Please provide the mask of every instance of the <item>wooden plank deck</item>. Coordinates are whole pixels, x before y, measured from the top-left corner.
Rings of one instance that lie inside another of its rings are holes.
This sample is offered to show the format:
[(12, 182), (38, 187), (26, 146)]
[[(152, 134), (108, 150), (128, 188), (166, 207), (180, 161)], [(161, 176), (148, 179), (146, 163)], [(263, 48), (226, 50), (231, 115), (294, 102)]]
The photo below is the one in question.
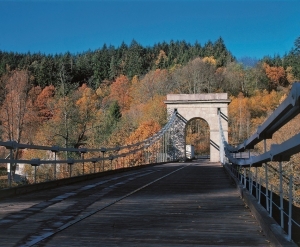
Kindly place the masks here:
[(243, 203), (235, 186), (231, 182), (224, 171), (223, 167), (216, 163), (208, 163), (203, 160), (190, 163), (175, 163), (148, 168), (144, 166), (141, 170), (128, 172), (46, 191), (10, 198), (0, 201), (0, 246), (145, 246), (269, 246), (269, 242), (249, 210)]

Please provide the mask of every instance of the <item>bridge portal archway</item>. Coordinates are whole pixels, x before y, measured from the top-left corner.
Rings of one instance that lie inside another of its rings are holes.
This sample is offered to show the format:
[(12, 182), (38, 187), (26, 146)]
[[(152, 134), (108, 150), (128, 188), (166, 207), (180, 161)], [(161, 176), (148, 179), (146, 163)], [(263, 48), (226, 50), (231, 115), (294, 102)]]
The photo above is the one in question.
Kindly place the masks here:
[(185, 139), (186, 145), (190, 145), (194, 146), (194, 152), (195, 156), (201, 157), (204, 158), (208, 158), (210, 154), (210, 129), (209, 125), (206, 120), (205, 120), (201, 118), (191, 118), (187, 123), (185, 127)]
[[(169, 116), (171, 116), (175, 109), (186, 120), (185, 124), (190, 120), (194, 118), (199, 118), (203, 119), (208, 123), (210, 130), (210, 162), (220, 162), (220, 155), (219, 150), (220, 144), (219, 121), (218, 114), (220, 110), (222, 116), (221, 120), (224, 133), (226, 140), (228, 140), (228, 106), (230, 102), (227, 93), (210, 93), (208, 94), (168, 94), (165, 102)], [(185, 138), (181, 137), (181, 141), (177, 142), (180, 147), (178, 145), (177, 149), (182, 150), (182, 154), (186, 159), (186, 143)], [(181, 132), (180, 136), (185, 136), (185, 125), (181, 130), (177, 130), (177, 132)]]

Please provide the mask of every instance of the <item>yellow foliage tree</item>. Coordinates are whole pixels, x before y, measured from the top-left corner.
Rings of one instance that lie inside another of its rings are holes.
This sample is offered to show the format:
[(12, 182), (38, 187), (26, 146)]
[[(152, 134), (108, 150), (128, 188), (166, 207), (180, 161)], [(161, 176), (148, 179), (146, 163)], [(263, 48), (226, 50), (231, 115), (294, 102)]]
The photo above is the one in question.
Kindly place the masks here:
[(214, 56), (209, 56), (211, 57), (204, 57), (202, 60), (203, 62), (208, 63), (212, 65), (216, 65), (217, 63), (216, 58), (215, 60)]

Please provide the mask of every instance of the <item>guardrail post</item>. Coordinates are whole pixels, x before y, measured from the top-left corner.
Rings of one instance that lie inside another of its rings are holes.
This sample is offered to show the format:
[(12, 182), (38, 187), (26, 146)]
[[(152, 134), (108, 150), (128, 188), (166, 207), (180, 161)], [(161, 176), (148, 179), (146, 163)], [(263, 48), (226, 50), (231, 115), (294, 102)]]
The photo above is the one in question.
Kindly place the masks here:
[(111, 160), (110, 166), (110, 170), (112, 170), (112, 162), (114, 158), (111, 154), (109, 157), (110, 162)]
[(273, 203), (273, 185), (271, 184), (270, 199), (270, 206), (269, 210), (270, 208), (269, 213), (270, 217), (272, 217), (272, 213)]
[[(266, 189), (266, 210), (269, 211), (268, 195), (268, 170), (267, 163), (265, 163), (265, 173)], [(266, 153), (266, 139), (264, 139), (264, 153)]]
[(169, 149), (170, 145), (169, 140), (170, 137), (168, 136), (170, 136), (169, 129), (166, 133), (166, 160), (169, 161), (170, 161), (169, 153)]
[(13, 159), (13, 149), (10, 149), (10, 167), (9, 182), (9, 187), (13, 186), (12, 185), (12, 173), (13, 161), (12, 163)]
[(94, 173), (96, 173), (96, 164), (97, 160), (94, 158), (93, 157), (92, 161), (94, 169)]
[[(102, 164), (102, 171), (104, 171), (104, 155), (106, 151), (106, 148), (102, 147), (100, 150), (102, 153), (102, 159), (103, 157)], [(100, 172), (100, 169), (99, 170)]]
[(13, 176), (12, 175), (12, 170), (14, 157), (13, 156), (13, 150), (15, 150), (17, 145), (17, 142), (15, 141), (9, 141), (6, 143), (10, 144), (5, 147), (10, 150), (10, 169), (8, 182), (8, 186), (11, 187), (12, 185)]
[(246, 181), (247, 183), (246, 178), (246, 168), (244, 168), (244, 186), (242, 187), (246, 188)]
[(163, 158), (162, 156), (162, 162), (165, 162), (165, 132), (162, 136), (162, 154)]
[(283, 186), (282, 181), (283, 183), (282, 179), (283, 181), (282, 172), (282, 161), (279, 161), (279, 167), (280, 183), (280, 207), (281, 223), (281, 227), (284, 228), (284, 219), (283, 204)]
[(259, 186), (259, 191), (258, 200), (258, 204), (260, 204), (261, 200), (261, 184), (262, 182), (260, 177)]
[(268, 192), (268, 167), (266, 162), (265, 165), (265, 173), (266, 187), (266, 210), (269, 211), (269, 204), (268, 197), (269, 199)]
[(291, 240), (292, 230), (292, 212), (293, 196), (293, 177), (291, 174), (289, 184), (289, 214), (288, 218), (289, 216), (288, 227), (288, 238), (289, 242)]
[(54, 161), (55, 161), (54, 165), (53, 178), (55, 181), (56, 179), (56, 170), (57, 168), (56, 165), (57, 167), (56, 163), (57, 155), (55, 151), (54, 156)]
[(59, 152), (59, 147), (57, 146), (53, 146), (51, 149), (52, 152), (54, 152), (54, 168), (53, 175), (53, 179), (56, 180), (56, 174), (57, 166), (56, 162), (57, 156), (57, 152)]
[(69, 166), (69, 177), (72, 177), (72, 165), (74, 164), (74, 160), (72, 159), (68, 159), (67, 163)]
[(253, 180), (253, 176), (251, 171), (251, 167), (250, 165), (249, 172), (249, 189), (251, 196), (252, 194)]
[(40, 160), (38, 159), (32, 159), (31, 162), (31, 166), (34, 166), (34, 182), (36, 185), (37, 177), (37, 166), (41, 165), (40, 164)]
[(120, 147), (118, 145), (116, 148), (117, 155), (116, 153), (116, 160), (117, 158), (115, 165), (115, 169), (118, 169), (119, 168), (118, 159), (118, 152), (120, 151)]
[(255, 175), (256, 189), (256, 199), (258, 199), (258, 169), (259, 168), (255, 167)]
[(34, 166), (34, 183), (36, 183), (36, 174), (37, 176), (36, 172), (37, 174), (36, 168), (37, 170), (37, 166)]
[[(148, 144), (145, 144), (144, 147), (144, 156), (145, 164), (148, 164)], [(124, 164), (123, 167), (124, 169)]]
[(82, 161), (83, 159), (82, 164), (82, 172), (84, 176), (85, 171), (84, 167), (85, 169), (84, 164), (84, 153), (80, 154), (82, 155)]
[(122, 154), (121, 158), (122, 156), (122, 167), (123, 169), (125, 164), (124, 163), (125, 154)]
[(84, 176), (85, 171), (84, 170), (85, 166), (84, 168), (84, 155), (87, 151), (87, 149), (86, 148), (83, 148), (79, 149), (80, 154), (81, 152), (81, 157), (83, 161), (82, 162), (82, 172)]

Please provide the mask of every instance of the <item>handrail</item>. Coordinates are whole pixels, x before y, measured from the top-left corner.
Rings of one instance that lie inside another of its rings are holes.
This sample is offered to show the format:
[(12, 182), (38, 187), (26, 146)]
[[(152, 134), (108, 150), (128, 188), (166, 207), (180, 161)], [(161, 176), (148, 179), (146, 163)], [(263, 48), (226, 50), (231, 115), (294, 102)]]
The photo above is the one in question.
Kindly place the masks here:
[[(156, 133), (147, 139), (131, 144), (122, 146), (94, 148), (86, 148), (84, 147), (78, 148), (54, 146), (50, 146), (34, 145), (18, 143), (15, 141), (5, 141), (7, 142), (0, 141), (0, 145), (10, 150), (9, 159), (0, 159), (0, 163), (5, 163), (10, 164), (10, 166), (8, 177), (8, 186), (12, 187), (12, 169), (14, 164), (28, 164), (34, 167), (34, 184), (37, 180), (37, 168), (41, 165), (53, 165), (53, 174), (49, 174), (56, 180), (56, 166), (60, 164), (65, 164), (69, 165), (68, 172), (70, 177), (72, 174), (72, 166), (75, 164), (82, 164), (82, 169), (81, 167), (82, 174), (85, 174), (85, 163), (93, 163), (94, 173), (96, 172), (96, 162), (102, 162), (102, 170), (98, 164), (98, 173), (100, 170), (104, 171), (105, 169), (104, 165), (107, 160), (111, 161), (110, 169), (112, 169), (112, 162), (116, 159), (125, 157), (129, 157), (130, 163), (132, 162), (132, 155), (145, 150), (145, 156), (141, 159), (139, 154), (139, 160), (148, 164), (150, 162), (160, 162), (167, 161), (167, 159), (175, 161), (178, 157), (174, 154), (160, 158), (158, 156), (159, 151), (157, 148), (164, 145), (163, 144), (155, 145), (152, 150), (148, 148), (159, 142), (165, 141), (165, 136), (170, 129), (172, 129), (176, 119), (182, 120), (178, 114), (177, 110), (174, 111), (166, 125)], [(19, 149), (31, 149), (49, 151), (51, 151), (56, 154), (54, 159), (26, 159), (15, 159), (12, 152)], [(75, 158), (57, 159), (57, 152), (65, 152), (63, 151), (81, 154), (81, 157)], [(87, 153), (95, 153), (86, 158), (83, 156)], [(163, 152), (174, 152), (167, 149)], [(86, 168), (91, 172), (91, 167)], [(122, 163), (124, 168), (124, 159)], [(101, 155), (98, 153), (102, 153), (102, 158)], [(77, 171), (78, 173), (78, 166)]]
[[(300, 152), (300, 133), (297, 134), (280, 144), (272, 144), (269, 151), (265, 150), (262, 154), (255, 156), (251, 156), (248, 158), (239, 158), (233, 157), (233, 153), (242, 152), (247, 149), (253, 149), (256, 144), (263, 140), (271, 139), (274, 133), (300, 113), (300, 82), (294, 83), (288, 96), (278, 107), (262, 125), (258, 127), (256, 133), (251, 136), (242, 143), (235, 147), (228, 144), (225, 138), (223, 131), (221, 119), (221, 112), (219, 112), (220, 145), (220, 160), (225, 167), (226, 168), (235, 169), (235, 166), (244, 170), (244, 175), (237, 170), (232, 173), (236, 176), (242, 178), (238, 181), (246, 188), (248, 183), (250, 193), (252, 194), (253, 181), (253, 175), (251, 172), (251, 167), (256, 167), (256, 181), (255, 186), (258, 203), (260, 203), (262, 180), (258, 181), (257, 172), (257, 167), (261, 166), (265, 163), (265, 188), (266, 192), (264, 195), (266, 199), (266, 209), (272, 217), (272, 206), (276, 206), (280, 211), (280, 224), (283, 229), (284, 227), (284, 214), (288, 219), (288, 240), (291, 240), (292, 232), (292, 223), (299, 227), (300, 225), (296, 221), (292, 219), (293, 189), (295, 185), (292, 174), (290, 177), (288, 186), (289, 190), (288, 198), (289, 206), (288, 213), (284, 212), (283, 199), (284, 196), (283, 189), (284, 176), (282, 168), (282, 161), (289, 161), (292, 155)], [(268, 169), (267, 162), (271, 161), (279, 161), (279, 189), (280, 205), (275, 204), (272, 200), (272, 184), (271, 188), (269, 192)], [(249, 170), (248, 178), (247, 175), (247, 170)], [(227, 160), (225, 162), (225, 156)]]
[(261, 166), (261, 164), (270, 161), (288, 161), (292, 155), (300, 152), (300, 136), (299, 134), (280, 144), (275, 144), (271, 145), (270, 151), (269, 151), (257, 156), (251, 156), (250, 158), (242, 159), (233, 158), (232, 153), (241, 152), (247, 149), (253, 149), (254, 145), (265, 139), (271, 138), (274, 133), (285, 124), (298, 114), (300, 113), (300, 83), (294, 83), (290, 92), (288, 96), (274, 112), (270, 116), (262, 125), (258, 127), (257, 132), (241, 144), (240, 143), (237, 147), (233, 147), (227, 143), (223, 133), (220, 113), (219, 116), (219, 123), (221, 135), (222, 143), (224, 146), (226, 156), (231, 163), (242, 166)]
[(300, 82), (294, 82), (289, 94), (287, 97), (262, 125), (258, 127), (256, 133), (251, 136), (241, 144), (236, 147), (235, 151), (240, 152), (246, 149), (253, 149), (256, 144), (265, 139), (270, 139), (274, 133), (278, 130), (285, 124), (293, 118), (300, 113)]
[[(47, 150), (55, 152), (65, 151), (72, 152), (78, 152), (78, 153), (82, 152), (83, 148), (76, 148), (66, 147), (68, 148), (57, 146), (51, 146), (34, 145), (18, 143), (15, 141), (5, 141), (7, 142), (0, 141), (0, 146), (4, 146), (8, 149), (26, 149)], [(110, 148), (105, 148), (105, 152), (114, 151), (119, 151), (122, 149), (130, 148), (142, 145), (147, 143), (162, 136), (167, 130), (174, 121), (178, 113), (174, 112), (168, 123), (159, 131), (152, 136), (142, 141), (133, 144), (122, 146), (118, 146)], [(85, 153), (86, 152), (102, 152), (103, 148), (94, 149), (84, 148)], [(0, 163), (2, 163), (3, 159), (0, 159)]]

